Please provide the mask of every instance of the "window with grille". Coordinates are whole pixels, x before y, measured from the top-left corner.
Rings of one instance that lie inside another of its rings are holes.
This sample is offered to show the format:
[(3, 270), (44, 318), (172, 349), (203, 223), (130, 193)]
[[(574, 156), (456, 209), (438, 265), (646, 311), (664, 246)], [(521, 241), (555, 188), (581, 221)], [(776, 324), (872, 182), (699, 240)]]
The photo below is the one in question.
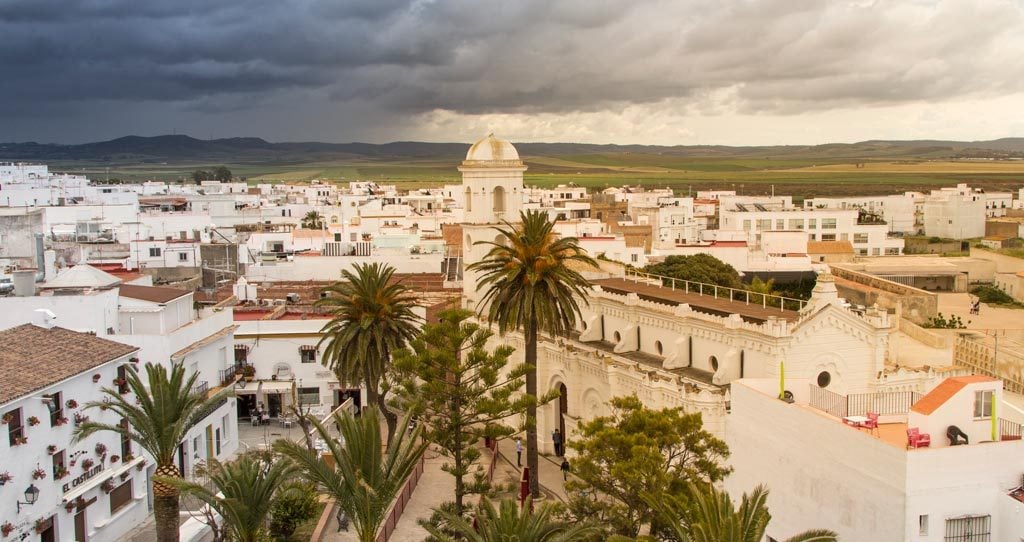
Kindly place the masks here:
[(152, 257), (160, 257), (161, 255), (161, 248), (152, 247), (150, 248), (149, 249), (149, 256)]
[(301, 363), (316, 363), (316, 346), (309, 345), (305, 345), (300, 348), (300, 355)]
[(56, 392), (52, 394), (45, 395), (43, 396), (49, 398), (49, 402), (47, 404), (50, 415), (50, 421), (51, 427), (58, 425), (58, 421), (64, 418), (62, 392)]
[(13, 446), (21, 443), (21, 440), (24, 435), (21, 407), (3, 413), (3, 418), (8, 427), (9, 437), (9, 444)]
[(947, 519), (945, 527), (945, 542), (991, 542), (991, 516), (986, 515), (984, 516), (971, 516)]

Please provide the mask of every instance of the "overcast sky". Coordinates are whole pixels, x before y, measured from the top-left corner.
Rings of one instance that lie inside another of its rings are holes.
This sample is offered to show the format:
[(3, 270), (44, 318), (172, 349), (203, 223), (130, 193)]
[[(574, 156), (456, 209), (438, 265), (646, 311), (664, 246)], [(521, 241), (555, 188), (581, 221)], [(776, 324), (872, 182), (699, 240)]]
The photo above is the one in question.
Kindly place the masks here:
[(779, 144), (915, 138), (982, 139), (1024, 135), (1024, 0), (862, 1), (788, 0), (747, 1), (705, 0), (246, 0), (1, 0), (0, 5), (0, 141), (85, 142), (122, 136), (185, 133), (198, 137), (259, 136), (271, 141), (472, 141), (490, 131), (513, 140), (672, 144)]

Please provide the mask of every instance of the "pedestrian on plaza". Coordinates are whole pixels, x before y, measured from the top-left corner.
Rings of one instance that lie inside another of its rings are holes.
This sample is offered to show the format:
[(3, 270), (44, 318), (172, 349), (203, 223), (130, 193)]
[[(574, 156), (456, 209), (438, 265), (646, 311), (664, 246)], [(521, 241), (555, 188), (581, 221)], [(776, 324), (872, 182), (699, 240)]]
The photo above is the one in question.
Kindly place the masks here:
[(521, 457), (523, 450), (522, 442), (521, 437), (516, 437), (515, 442), (515, 449), (517, 457), (517, 467), (522, 467), (521, 462)]
[(567, 476), (570, 470), (570, 465), (567, 459), (563, 459), (560, 468), (563, 475), (563, 481), (567, 481)]
[(559, 457), (564, 455), (562, 435), (557, 427), (552, 434), (552, 440), (554, 445), (555, 451), (555, 455)]

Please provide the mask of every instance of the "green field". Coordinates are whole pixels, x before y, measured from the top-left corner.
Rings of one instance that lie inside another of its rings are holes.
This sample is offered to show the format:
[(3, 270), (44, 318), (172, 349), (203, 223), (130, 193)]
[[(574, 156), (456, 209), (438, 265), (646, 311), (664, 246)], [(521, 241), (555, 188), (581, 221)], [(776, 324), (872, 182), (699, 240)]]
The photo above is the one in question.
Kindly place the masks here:
[[(742, 194), (789, 194), (799, 199), (816, 196), (870, 195), (929, 189), (965, 182), (990, 190), (1016, 190), (1024, 185), (1024, 162), (929, 161), (920, 159), (865, 160), (857, 158), (822, 156), (774, 159), (770, 157), (690, 157), (675, 155), (627, 153), (524, 157), (529, 169), (524, 177), (528, 185), (548, 187), (572, 183), (594, 189), (624, 185), (673, 188), (679, 195), (706, 189), (735, 190)], [(276, 163), (226, 163), (235, 175), (246, 178), (250, 183), (307, 181), (317, 179), (338, 182), (370, 180), (397, 184), (404, 188), (419, 188), (459, 182), (458, 159), (387, 159), (357, 158), (320, 162)], [(221, 165), (217, 163), (163, 163), (157, 164), (57, 162), (50, 164), (52, 170), (83, 173), (98, 181), (108, 177), (134, 181), (149, 180), (188, 180), (193, 170)]]

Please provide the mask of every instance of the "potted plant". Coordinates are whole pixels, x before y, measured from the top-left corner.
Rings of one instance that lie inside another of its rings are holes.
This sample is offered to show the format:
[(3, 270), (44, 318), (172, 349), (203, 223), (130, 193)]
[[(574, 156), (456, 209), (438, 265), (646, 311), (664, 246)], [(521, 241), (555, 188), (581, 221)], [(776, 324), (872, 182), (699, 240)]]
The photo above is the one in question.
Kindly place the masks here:
[(134, 455), (130, 453), (124, 455), (123, 460), (126, 463), (131, 461), (134, 460)]
[(66, 512), (70, 513), (74, 511), (75, 507), (75, 503), (71, 501), (70, 501), (66, 503), (65, 504), (65, 508)]
[(120, 460), (120, 456), (119, 456), (115, 454), (110, 457), (110, 460), (111, 464), (116, 463)]
[(27, 437), (21, 436), (23, 437), (18, 437), (14, 439), (14, 445), (22, 445), (27, 444)]
[(58, 466), (54, 475), (54, 479), (61, 479), (69, 475), (70, 473), (66, 467), (62, 466)]
[(128, 361), (131, 363), (136, 364), (140, 361), (138, 357), (134, 356), (132, 357), (130, 357)]
[(35, 522), (35, 530), (37, 534), (43, 533), (46, 529), (47, 525), (47, 521), (43, 519), (37, 519)]
[(69, 409), (75, 409), (79, 406), (76, 400), (72, 399), (68, 399), (65, 404), (65, 406)]
[(76, 425), (80, 425), (88, 421), (89, 417), (81, 413), (77, 412), (74, 415), (75, 426)]
[(82, 464), (83, 470), (87, 471), (91, 469), (91, 467), (96, 463), (91, 458), (87, 458), (82, 461)]
[(5, 471), (5, 472), (0, 473), (0, 486), (1, 486), (13, 480), (13, 476), (10, 473)]
[(105, 493), (109, 493), (113, 490), (115, 486), (114, 482), (112, 478), (106, 480), (102, 483), (100, 487)]
[(46, 478), (46, 474), (44, 470), (41, 468), (35, 468), (32, 473), (32, 477), (34, 480), (38, 480)]
[(99, 382), (100, 378), (101, 380), (101, 375), (97, 373), (97, 374), (92, 375), (92, 381), (95, 383)]
[(67, 417), (62, 416), (54, 420), (54, 425), (57, 426), (61, 426), (67, 424), (69, 421)]
[(127, 382), (125, 378), (114, 378), (113, 382), (115, 386), (121, 387), (126, 386)]
[(9, 536), (14, 530), (14, 526), (10, 521), (5, 521), (0, 527), (0, 533), (5, 537)]
[(130, 473), (126, 471), (127, 472), (122, 472), (120, 475), (120, 479), (121, 481), (125, 481), (130, 475)]
[(100, 456), (106, 455), (107, 447), (104, 443), (100, 442), (102, 443), (97, 443), (95, 447), (95, 453)]
[(145, 460), (141, 460), (136, 466), (137, 471), (139, 471), (143, 470), (144, 466), (145, 466), (146, 462)]
[(246, 365), (242, 367), (242, 374), (246, 381), (252, 381), (255, 376), (255, 367), (251, 365)]
[(14, 418), (12, 413), (7, 413), (0, 417), (0, 423), (4, 424), (8, 424), (13, 421)]
[(34, 416), (30, 416), (27, 420), (29, 426), (34, 426), (39, 425), (40, 421), (38, 417)]

